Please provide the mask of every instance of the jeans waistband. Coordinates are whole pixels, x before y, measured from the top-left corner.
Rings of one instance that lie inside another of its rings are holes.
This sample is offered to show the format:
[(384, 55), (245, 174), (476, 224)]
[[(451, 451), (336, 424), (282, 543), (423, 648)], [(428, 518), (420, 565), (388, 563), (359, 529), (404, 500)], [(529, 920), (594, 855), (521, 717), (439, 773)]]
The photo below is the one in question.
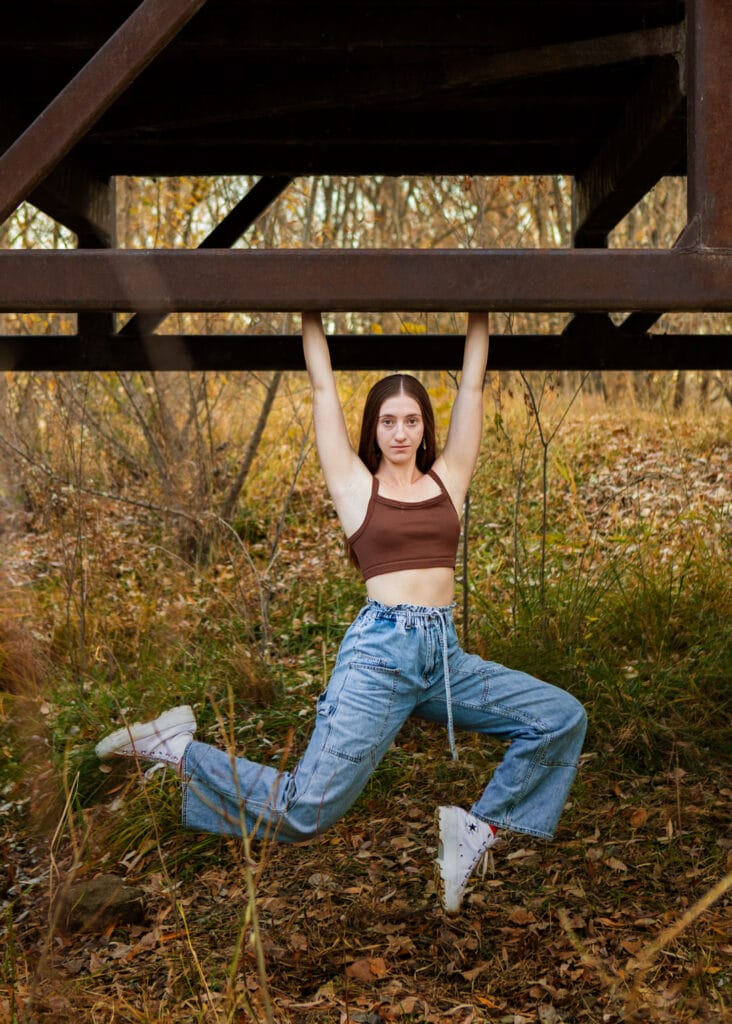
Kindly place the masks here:
[(395, 620), (404, 619), (408, 621), (428, 620), (439, 620), (448, 621), (452, 619), (454, 603), (446, 606), (423, 606), (408, 604), (386, 605), (374, 599), (369, 598), (363, 610), (376, 613), (377, 617)]

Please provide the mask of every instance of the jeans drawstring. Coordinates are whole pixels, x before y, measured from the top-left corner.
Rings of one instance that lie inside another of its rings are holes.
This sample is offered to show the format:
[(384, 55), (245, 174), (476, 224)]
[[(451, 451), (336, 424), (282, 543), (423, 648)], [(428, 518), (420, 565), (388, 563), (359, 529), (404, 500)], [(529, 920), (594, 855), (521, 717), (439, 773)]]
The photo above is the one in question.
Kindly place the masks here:
[(440, 632), (446, 700), (448, 737), (451, 754), (454, 760), (459, 760), (455, 742), (449, 665), (447, 625), (445, 613), (441, 611), (435, 613), (440, 625)]
[(370, 598), (366, 607), (374, 610), (376, 617), (401, 618), (407, 630), (418, 623), (423, 627), (429, 626), (430, 621), (438, 623), (445, 689), (449, 747), (453, 760), (459, 759), (455, 741), (449, 662), (449, 650), (448, 633), (452, 606), (443, 608), (402, 605), (393, 607), (385, 606)]

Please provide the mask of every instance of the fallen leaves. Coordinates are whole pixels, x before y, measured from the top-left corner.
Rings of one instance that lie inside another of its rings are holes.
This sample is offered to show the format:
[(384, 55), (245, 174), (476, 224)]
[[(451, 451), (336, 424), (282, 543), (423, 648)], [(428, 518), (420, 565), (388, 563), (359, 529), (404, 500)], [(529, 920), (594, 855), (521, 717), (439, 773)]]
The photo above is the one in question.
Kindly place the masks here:
[(373, 958), (363, 958), (355, 961), (347, 967), (345, 972), (346, 976), (357, 980), (366, 983), (385, 977), (388, 973), (386, 962), (383, 957), (377, 957)]
[[(374, 815), (367, 802), (322, 842), (299, 848), (269, 848), (257, 905), (276, 1024), (517, 1024), (621, 1024), (643, 951), (678, 920), (691, 886), (701, 890), (709, 876), (709, 854), (702, 856), (701, 837), (674, 832), (673, 842), (660, 843), (653, 829), (638, 831), (629, 819), (642, 806), (651, 822), (663, 821), (679, 780), (628, 779), (595, 806), (586, 824), (570, 817), (554, 844), (526, 846), (510, 839), (496, 856), (493, 877), (474, 879), (462, 915), (449, 919), (438, 908), (430, 879), (434, 840), (429, 817), (417, 801), (433, 802), (435, 793), (396, 795), (393, 817)], [(195, 992), (196, 1011), (204, 1024), (216, 1024), (227, 1006), (239, 1006), (237, 1024), (265, 1020), (250, 933), (245, 930), (239, 967), (230, 973), (246, 901), (234, 845), (219, 849), (215, 862), (173, 886), (160, 871), (149, 874), (145, 885), (152, 919), (148, 927), (127, 926), (103, 935), (67, 935), (52, 957), (56, 971), (45, 1020), (85, 1019), (81, 1007), (104, 999), (122, 1024), (133, 1024), (134, 992), (150, 990), (160, 1022), (182, 1024), (193, 1015), (179, 987)], [(726, 977), (724, 949), (728, 925), (721, 911), (697, 920), (693, 947), (678, 939), (654, 964), (654, 990), (639, 983), (636, 995), (652, 1024), (717, 1024), (715, 993)], [(721, 788), (708, 774), (704, 779), (683, 778), (699, 826), (712, 811)], [(211, 986), (212, 977), (233, 977), (229, 996)], [(176, 927), (175, 906), (185, 905), (189, 935)], [(193, 947), (211, 991), (206, 992), (190, 962)], [(706, 998), (691, 997), (700, 986)]]
[(508, 921), (513, 924), (521, 926), (531, 924), (536, 922), (536, 917), (532, 912), (528, 911), (521, 907), (515, 907), (508, 915)]
[(632, 812), (629, 819), (630, 824), (634, 828), (640, 828), (644, 826), (648, 820), (648, 812), (646, 808), (641, 807)]

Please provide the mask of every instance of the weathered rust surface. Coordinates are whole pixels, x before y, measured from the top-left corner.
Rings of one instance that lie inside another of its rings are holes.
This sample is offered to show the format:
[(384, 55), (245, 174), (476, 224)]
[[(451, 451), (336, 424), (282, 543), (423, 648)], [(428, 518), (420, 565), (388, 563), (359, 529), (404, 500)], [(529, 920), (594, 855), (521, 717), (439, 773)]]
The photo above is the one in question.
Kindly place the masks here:
[[(732, 307), (731, 27), (730, 0), (620, 0), (601, 2), (522, 0), (490, 5), (467, 0), (423, 0), (386, 9), (385, 0), (316, 0), (305, 8), (284, 0), (107, 0), (29, 0), (6, 11), (0, 42), (0, 90), (9, 94), (25, 83), (0, 145), (37, 117), (0, 159), (0, 218), (28, 196), (80, 234), (78, 252), (0, 252), (0, 311), (77, 311), (80, 325), (78, 339), (5, 339), (6, 365), (76, 367), (152, 365), (290, 366), (298, 346), (224, 339), (148, 337), (168, 311), (378, 310), (574, 311), (578, 315), (561, 338), (496, 341), (494, 358), (507, 367), (676, 367), (730, 365), (725, 338), (647, 339), (643, 333), (663, 311), (727, 311)], [(585, 251), (225, 252), (287, 177), (312, 174), (562, 174), (579, 176), (574, 239)], [(195, 252), (92, 252), (115, 241), (107, 181), (121, 174), (269, 174)], [(684, 174), (689, 166), (689, 226), (675, 252), (601, 250), (608, 231), (663, 173)], [(342, 365), (381, 365), (388, 354), (371, 339), (343, 341)], [(409, 350), (426, 365), (458, 365), (456, 341), (442, 338)], [(120, 336), (109, 337), (113, 311), (138, 313)], [(603, 310), (630, 314), (616, 331)], [(676, 71), (686, 64), (688, 104)]]
[(207, 0), (145, 0), (0, 158), (0, 222), (4, 221), (72, 148), (75, 144), (203, 5)]
[(462, 311), (485, 309), (493, 311), (732, 311), (732, 253), (687, 250), (428, 250), (218, 250), (0, 251), (0, 311), (73, 311), (91, 309), (152, 312), (213, 311), (290, 311), (319, 309), (338, 311)]
[(695, 226), (698, 242), (704, 246), (732, 248), (732, 2), (728, 0), (687, 0), (687, 17), (689, 37), (687, 48), (688, 98), (688, 221)]

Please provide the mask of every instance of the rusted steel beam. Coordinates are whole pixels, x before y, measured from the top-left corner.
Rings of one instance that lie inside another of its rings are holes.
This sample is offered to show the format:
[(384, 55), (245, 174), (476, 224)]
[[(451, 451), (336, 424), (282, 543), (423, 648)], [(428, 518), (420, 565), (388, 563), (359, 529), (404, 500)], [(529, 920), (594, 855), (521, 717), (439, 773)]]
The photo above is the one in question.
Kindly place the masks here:
[(657, 311), (632, 312), (617, 328), (625, 334), (634, 335), (643, 334), (650, 330), (661, 317), (664, 313)]
[(79, 236), (95, 239), (100, 246), (112, 246), (116, 228), (114, 202), (114, 179), (98, 177), (80, 161), (67, 157), (58, 164), (50, 173), (29, 195), (29, 201)]
[[(103, 244), (108, 244), (114, 232), (114, 204), (109, 201), (114, 188), (108, 178), (100, 176), (78, 159), (69, 156), (59, 163), (28, 197), (29, 201), (49, 216), (78, 234), (92, 235)], [(4, 97), (2, 123), (0, 127), (0, 149), (4, 150), (11, 145), (26, 123), (15, 105), (8, 99)]]
[(293, 180), (289, 175), (275, 175), (263, 176), (210, 233), (200, 244), (199, 249), (222, 249), (232, 247), (253, 223), (282, 193)]
[(664, 314), (658, 311), (637, 311), (628, 315), (617, 327), (606, 313), (580, 313), (575, 315), (562, 332), (563, 337), (578, 340), (582, 338), (590, 339), (594, 345), (602, 338), (611, 345), (618, 341), (624, 341), (630, 338), (646, 337), (647, 333)]
[(656, 66), (648, 76), (643, 86), (628, 103), (621, 118), (595, 157), (574, 180), (572, 199), (573, 236), (576, 247), (604, 247), (609, 232), (655, 184), (662, 176), (670, 172), (683, 155), (685, 144), (685, 100), (679, 79), (679, 67), (674, 59)]
[[(112, 179), (105, 194), (106, 202), (106, 210), (102, 212), (101, 220), (108, 225), (108, 231), (102, 233), (95, 230), (85, 230), (77, 233), (77, 247), (84, 249), (97, 249), (114, 248), (116, 244), (116, 180)], [(91, 311), (87, 310), (78, 314), (77, 323), (78, 335), (106, 334), (115, 334), (116, 327), (115, 314), (111, 311)]]
[(732, 4), (727, 0), (687, 0), (688, 43), (687, 48), (688, 101), (688, 217), (700, 246), (732, 248), (732, 58)]
[[(0, 336), (0, 370), (32, 371), (147, 370), (304, 370), (300, 336), (226, 335), (203, 336), (183, 335), (155, 335), (147, 338), (120, 340), (118, 336)], [(729, 336), (662, 335), (616, 338), (581, 336), (495, 335), (491, 337), (490, 370), (520, 370), (721, 369), (732, 367), (732, 340)], [(464, 338), (457, 335), (340, 335), (328, 337), (334, 368), (343, 370), (460, 369)]]
[[(709, 247), (720, 249), (732, 247), (732, 176), (728, 170), (732, 153), (732, 73), (729, 56), (732, 51), (732, 6), (728, 0), (691, 0), (687, 14), (688, 36), (686, 65), (688, 98), (687, 123), (687, 191), (688, 225), (674, 246)], [(646, 332), (663, 315), (661, 311), (639, 311), (630, 314), (618, 329), (630, 335)]]
[(71, 149), (88, 129), (204, 4), (207, 0), (144, 0), (119, 29), (0, 158), (0, 223), (4, 221)]
[(452, 311), (485, 309), (520, 312), (565, 311), (732, 311), (732, 253), (685, 250), (222, 250), (218, 250), (0, 251), (0, 311), (75, 311), (87, 309), (152, 312), (213, 311), (295, 311), (305, 309), (344, 311)]
[[(292, 180), (289, 176), (278, 175), (261, 178), (199, 245), (198, 249), (206, 249), (232, 247), (242, 235), (275, 199), (279, 197)], [(118, 333), (122, 337), (139, 336), (152, 333), (167, 316), (165, 310), (157, 313), (137, 314), (130, 319)]]

